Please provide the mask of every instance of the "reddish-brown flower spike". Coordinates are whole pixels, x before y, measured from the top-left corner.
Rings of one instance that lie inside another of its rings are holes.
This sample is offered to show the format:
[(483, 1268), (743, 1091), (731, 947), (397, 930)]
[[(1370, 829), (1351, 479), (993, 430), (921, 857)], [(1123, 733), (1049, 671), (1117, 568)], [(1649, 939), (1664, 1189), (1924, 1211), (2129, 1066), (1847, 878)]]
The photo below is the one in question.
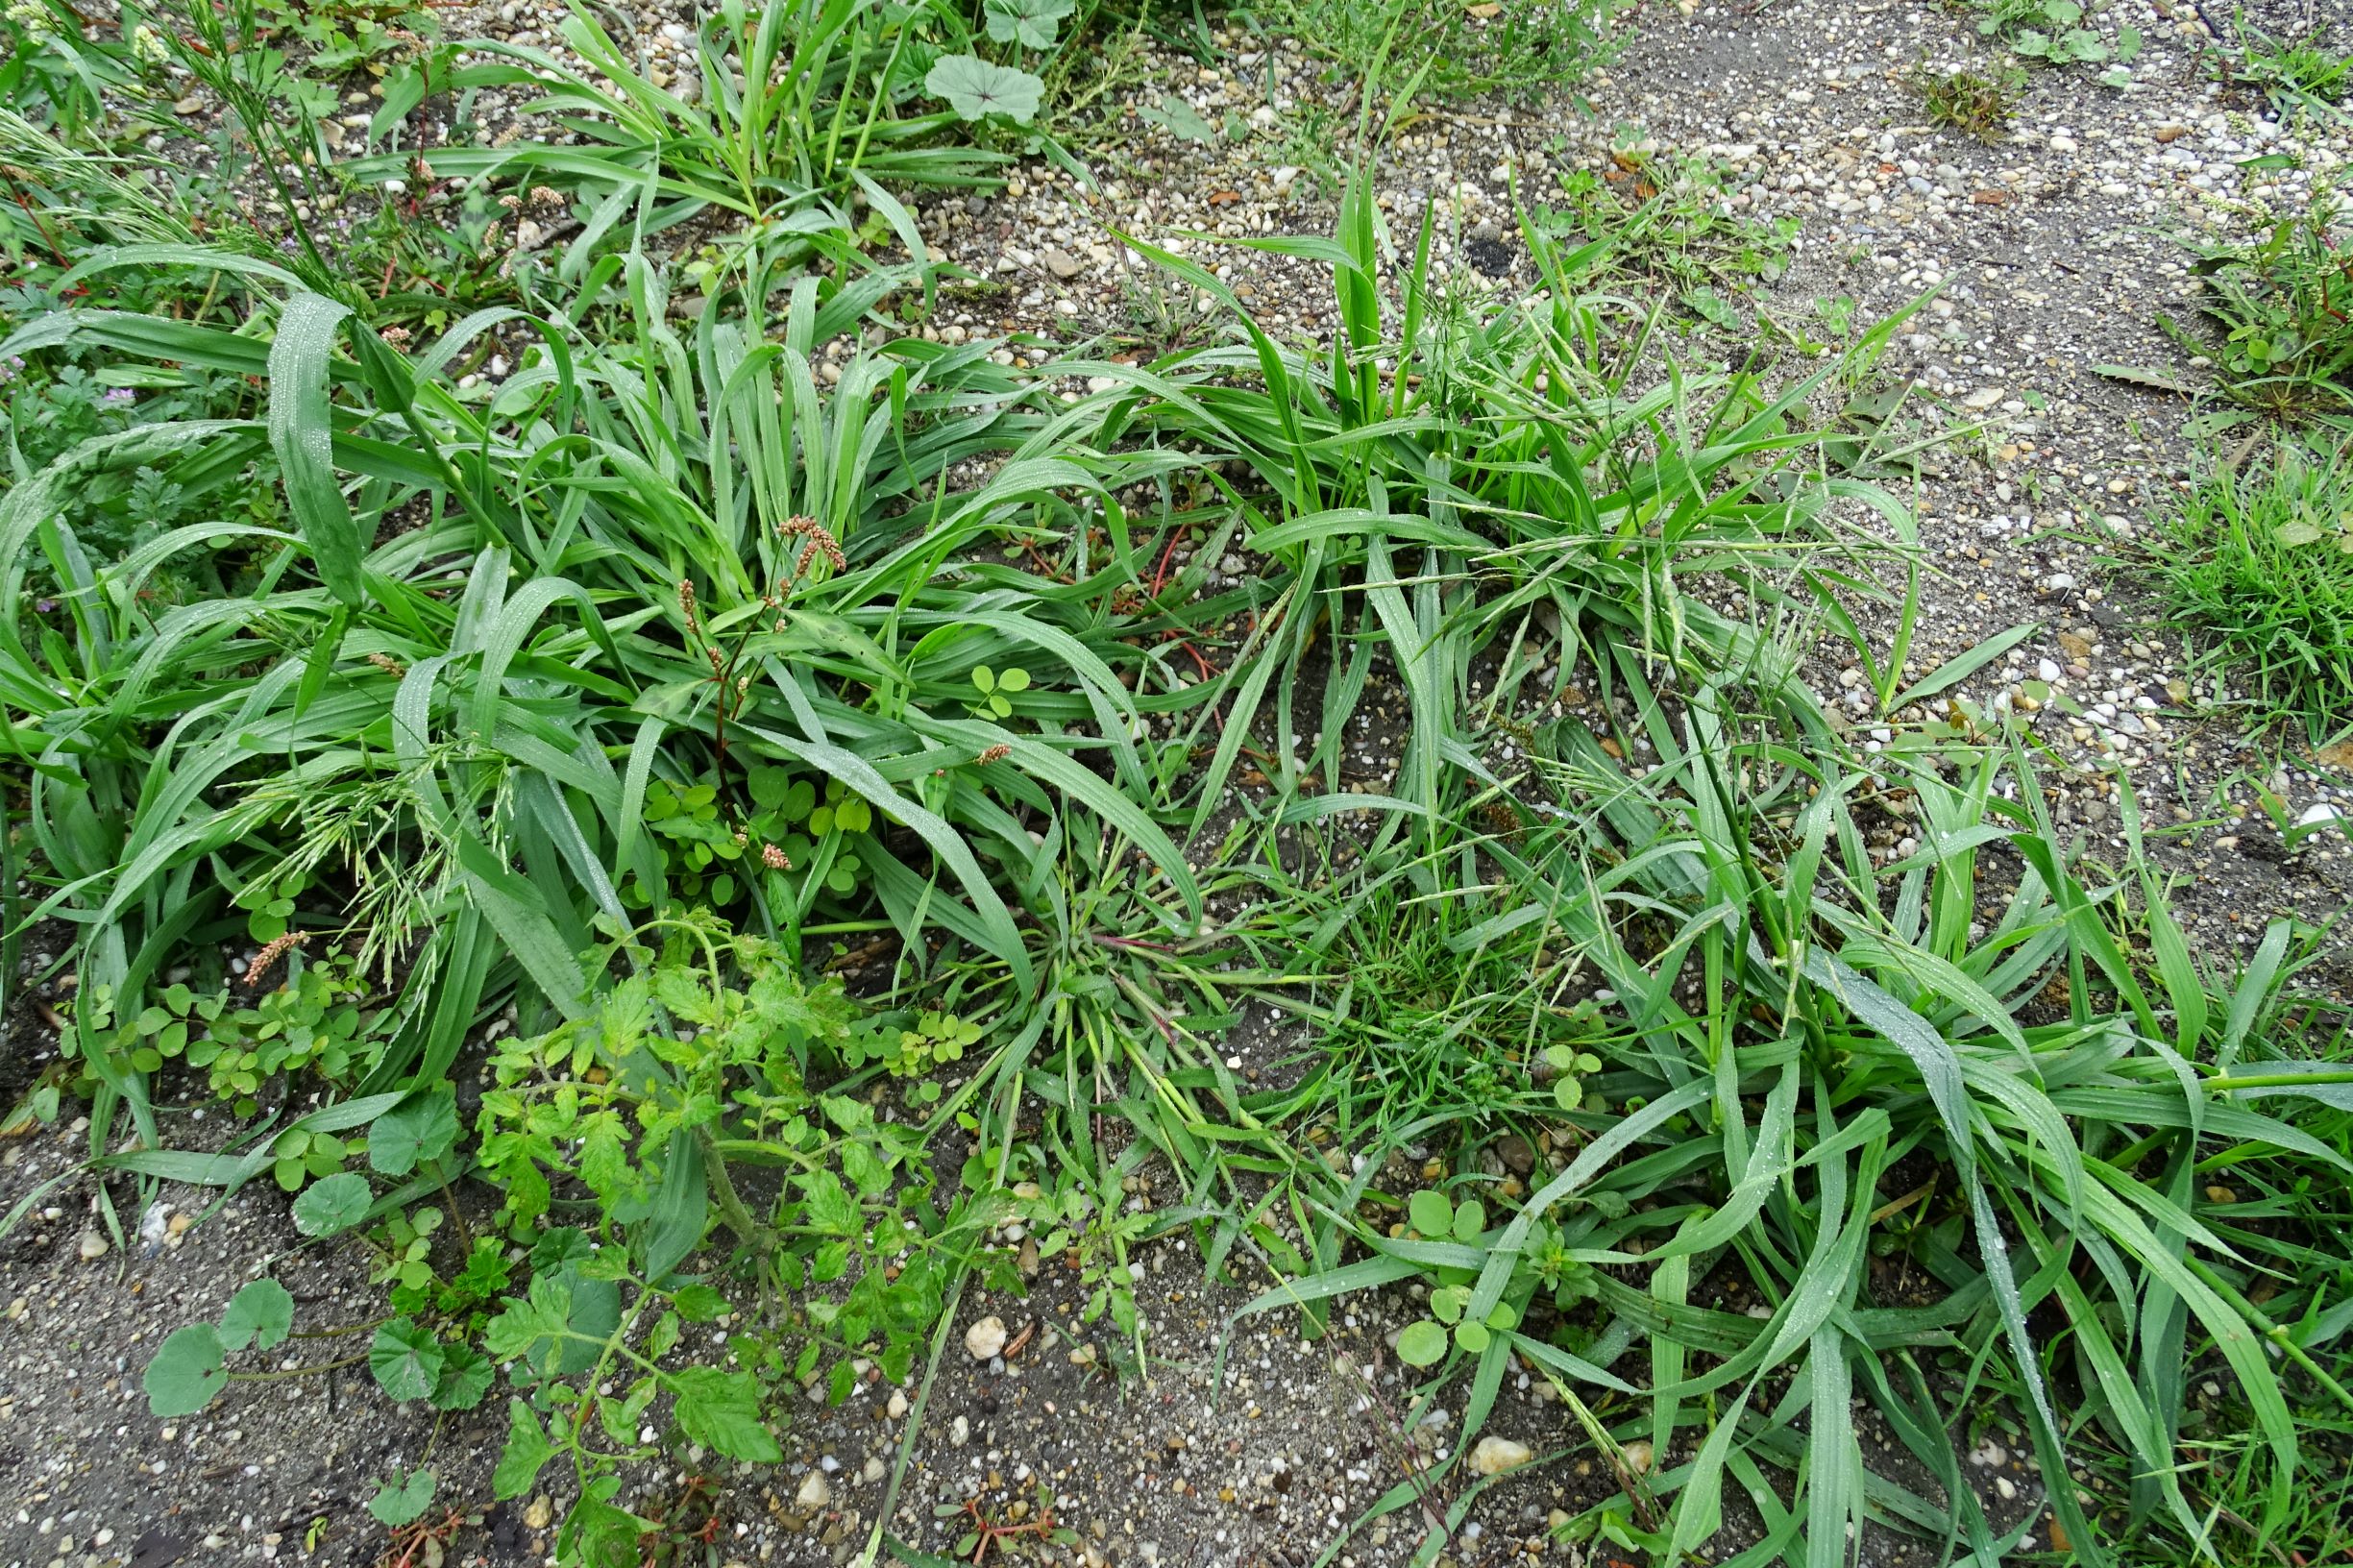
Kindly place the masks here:
[(678, 586), (678, 598), (687, 628), (691, 633), (699, 636), (701, 630), (697, 612), (697, 600), (695, 589), (691, 579), (681, 579)]
[(976, 758), (977, 763), (985, 766), (1001, 760), (1010, 755), (1011, 749), (1010, 745), (1003, 743), (996, 743), (987, 747)]
[(300, 932), (287, 932), (269, 943), (258, 953), (246, 971), (244, 982), (248, 989), (257, 990), (281, 958), (290, 949), (306, 944), (310, 934)]
[(817, 555), (822, 554), (837, 573), (846, 569), (846, 555), (833, 535), (817, 519), (797, 515), (779, 526), (779, 535), (785, 539), (799, 538), (808, 542), (798, 556), (796, 568), (797, 575), (805, 576)]
[(792, 865), (788, 855), (778, 846), (772, 843), (764, 844), (762, 859), (769, 869), (775, 870), (788, 870)]

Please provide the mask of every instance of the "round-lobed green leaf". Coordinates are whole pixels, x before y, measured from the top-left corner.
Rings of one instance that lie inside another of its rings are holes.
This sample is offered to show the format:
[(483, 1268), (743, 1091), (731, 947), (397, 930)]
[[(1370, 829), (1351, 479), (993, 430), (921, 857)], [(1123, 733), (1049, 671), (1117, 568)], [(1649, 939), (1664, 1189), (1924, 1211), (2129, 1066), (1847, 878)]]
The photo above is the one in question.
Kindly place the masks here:
[(167, 1337), (145, 1371), (142, 1382), (152, 1414), (159, 1417), (189, 1416), (203, 1409), (227, 1384), (224, 1348), (215, 1328), (206, 1323), (184, 1327)]
[(276, 1280), (264, 1279), (248, 1283), (231, 1301), (218, 1330), (221, 1345), (232, 1352), (251, 1347), (266, 1351), (284, 1341), (291, 1330), (294, 1301), (289, 1291)]
[(1408, 1326), (1400, 1335), (1396, 1346), (1400, 1360), (1414, 1367), (1429, 1367), (1443, 1359), (1448, 1349), (1448, 1335), (1446, 1330), (1436, 1322), (1425, 1319)]
[(293, 1205), (293, 1218), (297, 1229), (306, 1236), (316, 1237), (331, 1237), (352, 1228), (365, 1218), (372, 1195), (366, 1179), (355, 1173), (345, 1172), (327, 1177), (306, 1189)]
[(1414, 1192), (1408, 1202), (1409, 1220), (1413, 1229), (1430, 1237), (1445, 1237), (1451, 1234), (1454, 1221), (1454, 1207), (1443, 1193), (1432, 1188)]

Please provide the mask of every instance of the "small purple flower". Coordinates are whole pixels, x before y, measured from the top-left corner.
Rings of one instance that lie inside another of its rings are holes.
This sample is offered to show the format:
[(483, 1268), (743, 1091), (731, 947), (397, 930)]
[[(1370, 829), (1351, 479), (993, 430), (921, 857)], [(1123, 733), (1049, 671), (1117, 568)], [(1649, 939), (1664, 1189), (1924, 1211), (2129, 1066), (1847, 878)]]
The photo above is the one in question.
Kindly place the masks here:
[(110, 405), (124, 405), (135, 402), (136, 394), (132, 388), (118, 387), (108, 390), (103, 397), (103, 403)]
[(37, 613), (44, 615), (54, 612), (56, 606), (56, 600), (43, 599), (37, 600), (35, 606)]

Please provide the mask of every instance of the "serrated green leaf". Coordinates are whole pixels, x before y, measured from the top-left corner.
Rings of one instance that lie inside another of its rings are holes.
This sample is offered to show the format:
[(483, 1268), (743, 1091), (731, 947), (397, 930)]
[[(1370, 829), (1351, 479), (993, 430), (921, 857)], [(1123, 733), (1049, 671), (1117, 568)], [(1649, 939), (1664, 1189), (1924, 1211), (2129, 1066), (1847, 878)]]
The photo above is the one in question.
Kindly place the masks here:
[(759, 1383), (748, 1372), (729, 1373), (710, 1366), (696, 1366), (669, 1378), (675, 1399), (675, 1416), (689, 1439), (729, 1458), (771, 1463), (782, 1458), (776, 1439), (760, 1419)]
[(720, 1291), (706, 1285), (691, 1284), (679, 1288), (673, 1296), (673, 1304), (679, 1315), (687, 1322), (701, 1323), (714, 1321), (726, 1312), (728, 1304)]
[(492, 1477), (494, 1495), (502, 1501), (514, 1498), (529, 1490), (553, 1451), (536, 1415), (521, 1398), (511, 1398), (509, 1407), (510, 1424), (508, 1438)]
[(422, 1162), (439, 1161), (453, 1149), (459, 1132), (453, 1089), (447, 1085), (413, 1095), (392, 1111), (379, 1116), (370, 1129), (368, 1140), (369, 1163), (373, 1168), (387, 1175), (406, 1176)]
[(1038, 51), (1053, 47), (1061, 20), (1071, 12), (1074, 0), (987, 0), (985, 9), (986, 30), (993, 41), (1017, 44)]
[(475, 1409), (487, 1392), (494, 1377), (494, 1368), (489, 1360), (463, 1344), (444, 1345), (444, 1364), (429, 1396), (429, 1403), (438, 1410), (459, 1410)]
[(371, 1344), (368, 1359), (371, 1371), (386, 1394), (399, 1403), (430, 1397), (447, 1362), (444, 1348), (432, 1332), (406, 1318), (397, 1318), (380, 1327)]

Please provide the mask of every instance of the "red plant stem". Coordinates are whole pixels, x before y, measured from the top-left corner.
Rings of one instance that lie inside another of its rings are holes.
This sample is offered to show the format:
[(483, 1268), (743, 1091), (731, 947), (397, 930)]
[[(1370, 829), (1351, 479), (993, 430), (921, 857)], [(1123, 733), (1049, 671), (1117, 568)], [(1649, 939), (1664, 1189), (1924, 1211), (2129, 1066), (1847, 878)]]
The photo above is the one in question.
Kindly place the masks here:
[(725, 722), (730, 715), (729, 705), (734, 690), (734, 673), (759, 623), (756, 617), (748, 620), (746, 625), (725, 661), (711, 677), (718, 687), (714, 712), (715, 739), (714, 779), (715, 793), (723, 800), (726, 787), (724, 772), (728, 742), (725, 733)]
[(1152, 590), (1152, 597), (1157, 598), (1163, 589), (1173, 553), (1182, 534), (1172, 534), (1156, 571)]
[(62, 267), (70, 267), (72, 263), (62, 250), (44, 214), (33, 206), (12, 173), (6, 177), (12, 193), (19, 206), (36, 224), (57, 263)]

